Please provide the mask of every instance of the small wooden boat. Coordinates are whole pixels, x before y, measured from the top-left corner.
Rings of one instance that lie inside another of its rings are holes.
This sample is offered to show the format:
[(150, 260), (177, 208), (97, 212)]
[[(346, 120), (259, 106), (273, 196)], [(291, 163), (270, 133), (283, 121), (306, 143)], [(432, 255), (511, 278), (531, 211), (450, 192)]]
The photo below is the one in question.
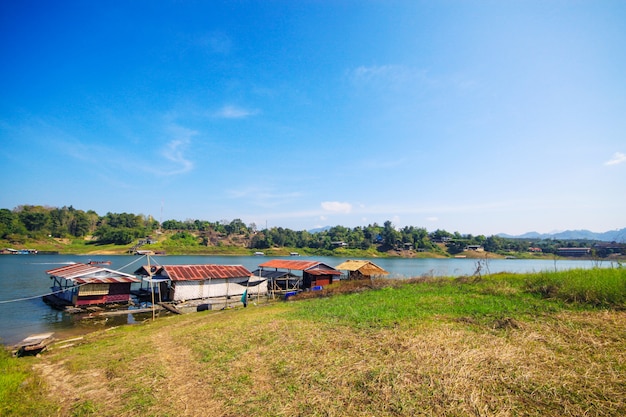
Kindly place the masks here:
[(46, 349), (49, 344), (54, 340), (53, 335), (55, 333), (43, 333), (31, 335), (26, 338), (20, 342), (15, 346), (15, 350), (14, 354), (18, 357), (29, 355), (35, 355), (41, 352)]
[(90, 261), (86, 264), (91, 265), (111, 265), (111, 261)]

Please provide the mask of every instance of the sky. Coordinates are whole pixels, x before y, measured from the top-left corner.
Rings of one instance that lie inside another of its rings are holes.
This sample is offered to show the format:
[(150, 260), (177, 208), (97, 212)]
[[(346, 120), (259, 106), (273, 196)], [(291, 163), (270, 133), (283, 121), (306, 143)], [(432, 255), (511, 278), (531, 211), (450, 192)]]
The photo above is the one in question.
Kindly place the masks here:
[(597, 233), (626, 227), (626, 1), (593, 1), (344, 0), (190, 1), (50, 1), (7, 0), (0, 3), (0, 208), (14, 209), (21, 205), (68, 206), (87, 211), (142, 214), (160, 220), (242, 221), (260, 228), (279, 227), (301, 230), (340, 225), (350, 228), (389, 221), (396, 227), (412, 226), (478, 235), (587, 229)]

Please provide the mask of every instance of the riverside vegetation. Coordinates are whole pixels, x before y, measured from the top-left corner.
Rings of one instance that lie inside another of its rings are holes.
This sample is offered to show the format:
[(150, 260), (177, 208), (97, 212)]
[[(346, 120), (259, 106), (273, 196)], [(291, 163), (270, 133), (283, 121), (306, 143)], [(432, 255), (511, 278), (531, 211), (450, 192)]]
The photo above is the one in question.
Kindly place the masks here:
[(622, 267), (527, 274), (503, 274), (454, 278), (423, 278), (407, 280), (342, 281), (319, 292), (299, 295), (294, 302), (278, 302), (237, 309), (161, 317), (156, 320), (84, 335), (84, 339), (57, 343), (38, 357), (12, 358), (5, 352), (0, 359), (0, 414), (4, 416), (234, 416), (239, 415), (276, 416), (626, 416), (626, 270)]

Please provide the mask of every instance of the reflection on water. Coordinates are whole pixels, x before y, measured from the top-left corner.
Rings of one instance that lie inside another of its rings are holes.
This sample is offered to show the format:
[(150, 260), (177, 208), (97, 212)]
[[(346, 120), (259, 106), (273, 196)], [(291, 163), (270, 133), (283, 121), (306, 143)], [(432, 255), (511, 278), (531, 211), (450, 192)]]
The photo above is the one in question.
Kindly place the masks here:
[[(152, 319), (152, 313), (142, 313), (105, 317), (101, 316), (87, 317), (87, 315), (71, 315), (56, 310), (58, 321), (48, 321), (48, 326), (46, 331), (51, 331), (55, 333), (55, 337), (59, 339), (66, 339), (84, 335), (88, 333), (124, 325), (130, 325), (139, 324)], [(19, 342), (21, 338), (12, 342), (13, 343)]]

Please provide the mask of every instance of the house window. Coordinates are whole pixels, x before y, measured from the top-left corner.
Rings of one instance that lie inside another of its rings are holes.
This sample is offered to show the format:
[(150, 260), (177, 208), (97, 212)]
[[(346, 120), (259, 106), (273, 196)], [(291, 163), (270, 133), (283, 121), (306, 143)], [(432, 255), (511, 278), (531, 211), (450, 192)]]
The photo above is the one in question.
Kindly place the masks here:
[(103, 295), (107, 295), (109, 291), (109, 284), (87, 284), (79, 288), (79, 296), (86, 296)]

